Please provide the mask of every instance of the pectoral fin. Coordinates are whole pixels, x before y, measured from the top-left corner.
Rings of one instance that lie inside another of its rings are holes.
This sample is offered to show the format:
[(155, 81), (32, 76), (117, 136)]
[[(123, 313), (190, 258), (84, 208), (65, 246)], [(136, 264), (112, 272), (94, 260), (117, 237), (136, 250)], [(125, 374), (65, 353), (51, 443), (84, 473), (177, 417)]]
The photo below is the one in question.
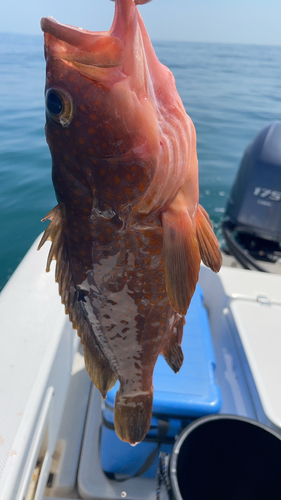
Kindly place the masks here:
[(162, 221), (164, 240), (164, 260), (166, 289), (171, 303), (174, 308), (183, 317), (186, 313), (195, 289), (198, 279), (201, 260), (196, 235), (189, 213), (185, 207), (179, 207), (175, 206), (170, 206), (168, 210), (162, 214)]
[(197, 209), (196, 222), (196, 231), (199, 247), (201, 258), (204, 264), (215, 272), (217, 272), (220, 270), (222, 263), (222, 258), (218, 242), (213, 230), (211, 222), (209, 216), (204, 208), (200, 204)]

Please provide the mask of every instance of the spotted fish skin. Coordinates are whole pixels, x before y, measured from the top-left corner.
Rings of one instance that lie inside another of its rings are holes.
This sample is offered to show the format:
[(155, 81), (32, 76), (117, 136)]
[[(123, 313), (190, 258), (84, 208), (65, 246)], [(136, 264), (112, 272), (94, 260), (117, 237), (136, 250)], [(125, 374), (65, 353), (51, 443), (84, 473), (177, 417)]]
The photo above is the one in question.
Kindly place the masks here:
[(178, 96), (172, 74), (156, 57), (136, 4), (147, 1), (116, 0), (113, 25), (107, 33), (91, 32), (60, 24), (52, 18), (44, 18), (40, 23), (45, 34), (46, 80), (46, 136), (52, 157), (52, 178), (59, 204), (44, 218), (51, 220), (38, 248), (49, 238), (52, 242), (47, 265), (49, 271), (51, 260), (56, 259), (56, 279), (65, 308), (84, 345), (85, 364), (90, 376), (104, 398), (118, 378), (120, 384), (115, 403), (115, 429), (120, 438), (131, 443), (139, 442), (145, 437), (150, 425), (153, 396), (153, 370), (160, 352), (176, 373), (183, 363), (181, 344), (185, 315), (197, 282), (201, 259), (216, 272), (221, 264), (220, 252), (207, 214), (198, 203), (198, 176), (195, 129)]

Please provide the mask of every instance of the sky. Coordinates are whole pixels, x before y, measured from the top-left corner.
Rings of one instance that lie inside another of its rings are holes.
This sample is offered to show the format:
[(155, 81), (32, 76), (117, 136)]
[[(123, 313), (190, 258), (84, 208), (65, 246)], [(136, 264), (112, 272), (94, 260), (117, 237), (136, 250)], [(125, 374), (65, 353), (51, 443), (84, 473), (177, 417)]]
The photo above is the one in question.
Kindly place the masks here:
[[(281, 45), (281, 0), (155, 0), (139, 7), (152, 40), (176, 40), (183, 41), (233, 43), (269, 45)], [(40, 34), (40, 17), (51, 15), (61, 22), (78, 26), (93, 31), (108, 30), (112, 23), (114, 8), (114, 3), (109, 0), (0, 0), (1, 13), (0, 24), (0, 32), (7, 32), (33, 34)]]

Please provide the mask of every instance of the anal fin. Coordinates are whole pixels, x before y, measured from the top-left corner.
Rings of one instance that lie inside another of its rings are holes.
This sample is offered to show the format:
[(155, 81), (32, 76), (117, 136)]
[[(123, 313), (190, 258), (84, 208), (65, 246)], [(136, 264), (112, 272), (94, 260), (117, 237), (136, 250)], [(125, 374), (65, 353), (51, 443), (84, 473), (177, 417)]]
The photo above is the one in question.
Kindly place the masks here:
[(185, 316), (192, 297), (194, 293), (199, 274), (200, 264), (200, 255), (195, 231), (193, 227), (192, 221), (186, 208), (183, 207), (177, 210), (170, 206), (167, 211), (162, 214), (162, 222), (164, 238), (164, 259), (165, 273), (166, 289), (172, 306), (180, 315)]
[(181, 346), (181, 344), (183, 333), (183, 327), (185, 323), (185, 318), (181, 317), (176, 327), (174, 327), (173, 331), (170, 336), (167, 343), (162, 351), (162, 354), (165, 359), (167, 363), (175, 373), (178, 373), (183, 363), (184, 357)]
[(183, 363), (184, 358), (183, 353), (181, 348), (182, 347), (177, 344), (176, 339), (172, 338), (167, 344), (163, 350), (162, 353), (167, 363), (170, 367), (175, 373), (178, 373)]
[(204, 264), (208, 267), (215, 272), (217, 272), (220, 270), (222, 263), (222, 258), (218, 242), (213, 230), (211, 222), (209, 216), (204, 208), (200, 204), (197, 209), (196, 220), (196, 230), (199, 247), (201, 258)]

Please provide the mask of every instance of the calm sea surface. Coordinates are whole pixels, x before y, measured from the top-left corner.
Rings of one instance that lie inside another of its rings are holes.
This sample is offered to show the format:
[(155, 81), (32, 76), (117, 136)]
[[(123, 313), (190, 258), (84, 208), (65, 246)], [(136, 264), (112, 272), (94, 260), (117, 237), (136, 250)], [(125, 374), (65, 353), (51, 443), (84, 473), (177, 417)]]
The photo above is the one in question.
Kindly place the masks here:
[[(260, 129), (270, 121), (281, 119), (281, 47), (252, 46), (172, 42), (154, 42), (158, 58), (171, 69), (176, 79), (177, 87), (188, 113), (195, 124), (197, 132), (200, 175), (200, 202), (209, 212), (217, 233), (221, 237), (219, 229), (228, 195), (244, 149)], [(35, 36), (0, 34), (0, 289), (2, 288), (36, 237), (44, 228), (40, 221), (56, 204), (51, 181), (51, 161), (44, 135), (44, 79), (45, 65), (43, 55), (43, 37)]]

